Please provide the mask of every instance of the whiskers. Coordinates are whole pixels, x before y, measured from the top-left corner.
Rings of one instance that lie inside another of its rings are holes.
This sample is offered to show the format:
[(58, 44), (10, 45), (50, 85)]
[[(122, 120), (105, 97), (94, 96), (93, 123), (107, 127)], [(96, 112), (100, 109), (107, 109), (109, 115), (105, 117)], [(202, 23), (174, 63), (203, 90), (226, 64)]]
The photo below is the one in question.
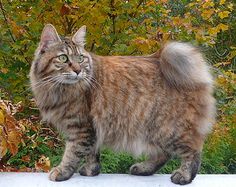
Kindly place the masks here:
[(48, 76), (42, 79), (37, 82), (32, 84), (33, 89), (35, 89), (42, 88), (42, 89), (48, 86), (51, 86), (48, 89), (48, 91), (52, 89), (53, 88), (60, 86), (63, 82), (63, 77), (61, 75), (57, 75), (55, 76)]
[[(95, 90), (102, 89), (102, 88), (101, 84), (91, 75), (87, 74), (84, 76), (83, 75), (83, 80), (76, 83), (70, 84), (66, 84), (65, 81), (65, 77), (71, 74), (68, 73), (64, 73), (61, 75), (56, 75), (52, 76), (52, 75), (45, 77), (36, 82), (32, 82), (31, 87), (34, 89), (47, 89), (43, 91), (50, 91), (55, 88), (61, 88), (63, 84), (64, 85), (71, 86), (75, 86), (79, 88), (79, 90), (92, 89), (97, 89)], [(30, 90), (30, 89), (31, 88), (27, 89)]]
[(98, 89), (102, 89), (102, 87), (99, 83), (92, 75), (86, 74), (87, 75), (83, 77), (84, 82), (88, 85), (89, 88), (92, 88), (97, 90)]

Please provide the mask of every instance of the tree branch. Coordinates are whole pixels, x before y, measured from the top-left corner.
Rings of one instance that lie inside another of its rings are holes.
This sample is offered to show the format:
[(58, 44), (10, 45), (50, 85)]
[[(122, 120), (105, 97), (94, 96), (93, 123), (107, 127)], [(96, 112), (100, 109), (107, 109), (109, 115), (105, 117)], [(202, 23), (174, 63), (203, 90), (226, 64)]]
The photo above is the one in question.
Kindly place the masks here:
[(145, 0), (140, 0), (138, 5), (137, 5), (136, 9), (138, 9), (144, 1)]
[(100, 0), (97, 0), (97, 2), (93, 4), (91, 8), (94, 8), (99, 1)]
[(11, 38), (13, 42), (16, 42), (15, 38), (14, 38), (9, 25), (8, 22), (5, 12), (2, 2), (2, 0), (0, 0), (0, 8), (2, 12), (4, 19), (5, 22), (9, 32)]
[(112, 20), (112, 31), (115, 36), (116, 30), (116, 21), (115, 23), (116, 15), (114, 13), (115, 9), (114, 4), (114, 0), (112, 0), (110, 1), (111, 13), (108, 14), (109, 16)]
[[(14, 44), (16, 41), (16, 39), (15, 39), (11, 30), (11, 26), (10, 28), (9, 23), (6, 15), (5, 12), (3, 5), (2, 0), (0, 0), (0, 8), (2, 12), (6, 26), (7, 26), (10, 36)], [(22, 56), (23, 54), (24, 56), (24, 52), (21, 50), (19, 50)], [(26, 57), (24, 58), (27, 63), (29, 63), (28, 59)]]

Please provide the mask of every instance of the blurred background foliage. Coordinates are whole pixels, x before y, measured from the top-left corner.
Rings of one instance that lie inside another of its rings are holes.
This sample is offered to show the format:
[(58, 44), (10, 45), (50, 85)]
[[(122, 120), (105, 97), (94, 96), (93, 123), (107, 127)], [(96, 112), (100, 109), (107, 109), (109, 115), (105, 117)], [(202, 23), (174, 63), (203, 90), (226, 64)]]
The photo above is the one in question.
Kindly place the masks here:
[[(184, 0), (180, 1), (168, 0), (89, 0), (80, 1), (70, 0), (0, 0), (0, 124), (0, 171), (47, 171), (53, 166), (59, 163), (63, 150), (63, 142), (61, 136), (45, 124), (41, 124), (38, 110), (34, 103), (29, 86), (29, 70), (40, 36), (43, 26), (47, 23), (54, 24), (61, 36), (70, 35), (83, 25), (87, 25), (87, 42), (86, 49), (100, 55), (141, 55), (150, 54), (156, 51), (168, 40), (188, 41), (198, 46), (205, 54), (215, 78), (215, 96), (217, 100), (217, 120), (212, 133), (208, 138), (204, 148), (203, 155), (201, 173), (236, 173), (236, 81), (235, 69), (236, 65), (236, 6), (234, 0)], [(127, 173), (129, 167), (135, 162), (145, 158), (134, 158), (125, 153), (114, 153), (110, 150), (105, 149), (101, 155), (103, 173)], [(171, 173), (179, 164), (178, 158), (169, 162), (160, 172), (165, 173)]]

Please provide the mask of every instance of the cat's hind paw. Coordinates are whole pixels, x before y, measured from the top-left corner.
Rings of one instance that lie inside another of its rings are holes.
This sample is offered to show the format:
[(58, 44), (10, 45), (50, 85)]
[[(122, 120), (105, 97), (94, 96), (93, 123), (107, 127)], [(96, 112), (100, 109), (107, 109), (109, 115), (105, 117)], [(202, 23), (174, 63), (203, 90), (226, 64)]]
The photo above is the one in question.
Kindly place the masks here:
[(192, 182), (192, 178), (191, 178), (190, 174), (180, 171), (182, 170), (177, 170), (175, 171), (174, 171), (171, 177), (171, 180), (173, 183), (183, 185), (188, 184)]

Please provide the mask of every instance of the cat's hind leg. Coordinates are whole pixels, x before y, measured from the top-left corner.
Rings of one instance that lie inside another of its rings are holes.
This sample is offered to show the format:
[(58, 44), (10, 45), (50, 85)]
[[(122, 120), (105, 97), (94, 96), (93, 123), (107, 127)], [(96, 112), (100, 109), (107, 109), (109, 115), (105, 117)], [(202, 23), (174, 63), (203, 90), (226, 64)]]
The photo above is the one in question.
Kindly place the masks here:
[(130, 169), (130, 173), (133, 175), (146, 176), (151, 175), (153, 174), (163, 166), (169, 160), (169, 156), (164, 154), (160, 154), (153, 156), (149, 156), (148, 160), (147, 160), (143, 162), (137, 163), (131, 166)]
[(175, 170), (172, 174), (171, 179), (172, 182), (176, 184), (184, 185), (192, 182), (200, 168), (201, 161), (200, 158), (201, 157), (199, 152), (194, 151), (190, 151), (188, 155), (181, 155), (182, 159), (181, 165), (179, 169)]

